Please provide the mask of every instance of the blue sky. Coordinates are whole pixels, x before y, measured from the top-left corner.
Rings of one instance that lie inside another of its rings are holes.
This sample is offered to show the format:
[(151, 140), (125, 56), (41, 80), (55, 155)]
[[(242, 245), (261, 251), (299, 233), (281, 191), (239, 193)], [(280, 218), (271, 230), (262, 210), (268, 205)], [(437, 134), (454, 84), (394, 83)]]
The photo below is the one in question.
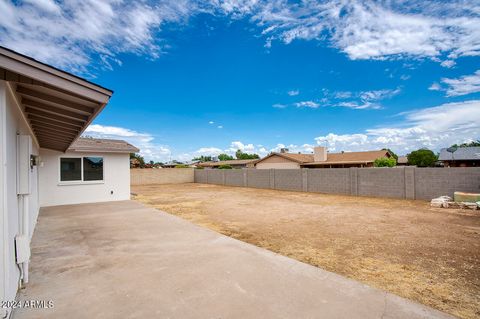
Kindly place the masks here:
[(87, 130), (87, 135), (125, 139), (138, 146), (147, 159), (166, 161), (170, 159), (188, 160), (197, 155), (214, 155), (222, 152), (233, 153), (238, 149), (263, 155), (285, 146), (296, 152), (311, 152), (314, 145), (327, 145), (330, 151), (372, 150), (388, 147), (402, 155), (424, 146), (436, 150), (451, 144), (480, 138), (480, 4), (476, 2), (405, 1), (401, 2), (339, 1), (218, 1), (104, 2), (72, 1), (56, 2), (49, 0), (11, 2), (0, 0), (0, 12), (7, 12), (6, 19), (0, 19), (0, 44), (92, 80), (115, 91), (109, 105)]

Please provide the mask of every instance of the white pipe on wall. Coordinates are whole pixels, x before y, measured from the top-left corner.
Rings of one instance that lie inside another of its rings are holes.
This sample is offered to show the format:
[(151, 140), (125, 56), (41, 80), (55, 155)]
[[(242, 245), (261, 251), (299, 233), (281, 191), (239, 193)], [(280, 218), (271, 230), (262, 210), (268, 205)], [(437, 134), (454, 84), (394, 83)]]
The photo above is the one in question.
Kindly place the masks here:
[[(23, 209), (22, 216), (22, 230), (23, 234), (28, 240), (30, 243), (29, 224), (29, 206), (28, 204), (29, 200), (29, 196), (25, 194), (26, 195), (21, 195), (23, 198), (22, 211)], [(28, 283), (29, 276), (29, 262), (28, 260), (23, 263), (22, 268), (23, 266), (23, 283), (24, 285)]]

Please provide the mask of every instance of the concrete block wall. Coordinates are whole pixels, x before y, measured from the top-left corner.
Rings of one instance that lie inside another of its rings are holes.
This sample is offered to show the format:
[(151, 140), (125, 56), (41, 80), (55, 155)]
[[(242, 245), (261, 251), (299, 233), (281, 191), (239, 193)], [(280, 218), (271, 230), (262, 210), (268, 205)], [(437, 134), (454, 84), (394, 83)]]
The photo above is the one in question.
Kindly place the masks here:
[(415, 198), (420, 199), (429, 199), (444, 195), (453, 196), (454, 191), (459, 191), (480, 193), (480, 167), (476, 168), (443, 168), (439, 169), (435, 168), (431, 168), (415, 169)]
[(249, 187), (258, 188), (271, 188), (271, 183), (270, 185), (271, 178), (270, 173), (271, 175), (271, 171), (268, 169), (263, 170), (251, 169), (246, 169), (247, 181), (246, 185)]
[[(163, 184), (193, 183), (195, 179), (196, 180), (202, 180), (194, 177), (194, 168), (168, 168), (160, 169), (148, 168), (143, 169), (130, 169), (130, 184), (133, 185)], [(202, 182), (207, 182), (203, 179)]]
[(244, 186), (244, 174), (243, 170), (233, 169), (235, 170), (223, 170), (225, 175), (225, 185), (230, 186)]
[(307, 175), (307, 192), (315, 192), (337, 194), (351, 194), (350, 189), (350, 169), (346, 168), (341, 168), (337, 169), (306, 169), (305, 171)]
[(357, 188), (358, 186), (358, 191), (357, 195), (362, 196), (372, 196), (396, 198), (405, 198), (405, 176), (404, 167), (397, 167), (393, 168), (379, 168), (357, 169), (358, 181)]
[(196, 169), (194, 171), (194, 182), (197, 183), (208, 183), (207, 175), (206, 170)]
[(210, 169), (206, 169), (205, 172), (207, 172), (208, 183), (212, 184), (223, 185), (225, 184), (224, 179), (224, 170)]
[(195, 170), (195, 182), (269, 189), (314, 192), (360, 196), (367, 196), (412, 199), (421, 199), (428, 200), (443, 195), (453, 196), (454, 191), (476, 192), (480, 194), (480, 168), (432, 168), (397, 167), (393, 168), (355, 168), (311, 169), (264, 169), (260, 170), (254, 169), (230, 170)]
[(303, 191), (303, 178), (302, 171), (304, 170), (298, 169), (272, 169), (274, 176), (274, 188), (280, 190)]

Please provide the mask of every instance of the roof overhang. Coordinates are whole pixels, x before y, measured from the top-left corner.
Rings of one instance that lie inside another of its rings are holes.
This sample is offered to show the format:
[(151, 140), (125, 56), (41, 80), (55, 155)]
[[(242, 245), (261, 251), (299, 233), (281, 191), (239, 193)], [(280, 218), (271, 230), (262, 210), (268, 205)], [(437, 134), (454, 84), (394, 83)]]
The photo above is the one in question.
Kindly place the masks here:
[(0, 46), (0, 80), (9, 81), (11, 90), (20, 106), (38, 142), (40, 147), (64, 152), (82, 133), (107, 104), (113, 92), (88, 81)]

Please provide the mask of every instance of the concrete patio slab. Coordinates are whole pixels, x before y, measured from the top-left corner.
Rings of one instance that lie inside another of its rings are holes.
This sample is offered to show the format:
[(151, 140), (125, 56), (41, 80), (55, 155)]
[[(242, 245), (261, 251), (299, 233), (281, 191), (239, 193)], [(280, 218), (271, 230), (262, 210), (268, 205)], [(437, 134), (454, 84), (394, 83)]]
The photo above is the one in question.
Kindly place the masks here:
[(370, 287), (343, 277), (199, 227), (179, 218), (132, 201), (123, 201), (42, 208), (32, 243), (30, 283), (19, 295), (19, 300), (52, 300), (55, 307), (47, 309), (16, 309), (13, 318), (281, 318), (453, 318), (448, 315), (388, 293)]

